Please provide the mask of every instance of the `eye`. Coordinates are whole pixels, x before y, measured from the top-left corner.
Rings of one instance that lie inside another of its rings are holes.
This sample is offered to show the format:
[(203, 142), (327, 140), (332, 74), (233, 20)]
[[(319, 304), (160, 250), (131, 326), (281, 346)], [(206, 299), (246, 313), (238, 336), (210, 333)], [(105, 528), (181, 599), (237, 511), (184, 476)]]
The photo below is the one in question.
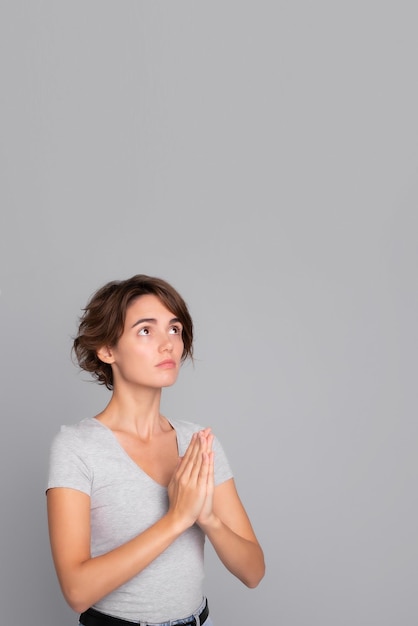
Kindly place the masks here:
[(171, 335), (172, 334), (181, 334), (182, 331), (182, 327), (178, 325), (175, 325), (171, 327), (169, 331)]
[(149, 335), (150, 333), (149, 328), (147, 327), (143, 327), (138, 331), (138, 335), (145, 336)]

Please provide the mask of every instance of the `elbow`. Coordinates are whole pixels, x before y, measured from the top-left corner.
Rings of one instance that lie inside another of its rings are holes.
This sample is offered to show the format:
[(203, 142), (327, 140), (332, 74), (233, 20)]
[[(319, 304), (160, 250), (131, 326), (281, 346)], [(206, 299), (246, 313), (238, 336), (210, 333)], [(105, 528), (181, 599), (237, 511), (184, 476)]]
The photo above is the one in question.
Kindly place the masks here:
[(265, 573), (265, 564), (263, 559), (258, 568), (253, 568), (248, 574), (242, 581), (248, 588), (252, 589), (256, 588), (264, 577)]
[(82, 599), (77, 599), (66, 597), (65, 598), (67, 602), (67, 603), (73, 611), (79, 614), (80, 614), (87, 610), (91, 605), (87, 603), (82, 601)]
[(91, 605), (83, 592), (78, 588), (63, 588), (62, 590), (65, 599), (70, 608), (77, 613), (82, 613), (88, 609)]
[(251, 589), (253, 589), (257, 587), (260, 583), (264, 576), (264, 570), (260, 575), (256, 576), (253, 576), (244, 581), (243, 581), (246, 586)]
[(261, 581), (263, 577), (263, 576), (260, 577), (256, 579), (252, 579), (247, 581), (244, 581), (244, 584), (248, 587), (246, 588), (254, 589), (258, 586)]

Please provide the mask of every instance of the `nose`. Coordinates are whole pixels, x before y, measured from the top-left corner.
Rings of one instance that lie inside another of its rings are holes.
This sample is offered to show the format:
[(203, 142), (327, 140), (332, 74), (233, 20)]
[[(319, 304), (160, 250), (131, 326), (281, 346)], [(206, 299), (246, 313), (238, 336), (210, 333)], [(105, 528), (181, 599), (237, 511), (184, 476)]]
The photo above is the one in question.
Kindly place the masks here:
[(162, 334), (160, 342), (160, 346), (159, 348), (161, 352), (167, 351), (168, 352), (172, 352), (173, 348), (173, 344), (172, 340), (171, 335)]

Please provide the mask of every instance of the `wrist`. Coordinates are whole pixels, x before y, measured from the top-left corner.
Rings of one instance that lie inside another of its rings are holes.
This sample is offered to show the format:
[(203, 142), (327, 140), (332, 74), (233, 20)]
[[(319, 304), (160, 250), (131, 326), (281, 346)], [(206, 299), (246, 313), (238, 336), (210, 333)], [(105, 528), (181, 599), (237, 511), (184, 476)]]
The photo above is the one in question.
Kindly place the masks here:
[(210, 532), (213, 532), (220, 529), (222, 525), (220, 518), (213, 513), (212, 513), (203, 520), (198, 519), (197, 522), (201, 529), (207, 534)]
[(189, 519), (184, 515), (183, 515), (178, 511), (174, 509), (168, 511), (164, 517), (175, 534), (178, 535), (182, 534), (188, 528), (193, 525), (194, 521)]
[(164, 519), (169, 528), (171, 533), (176, 537), (177, 537), (185, 531), (187, 527), (187, 525), (184, 520), (177, 512), (169, 510), (165, 515), (163, 519)]

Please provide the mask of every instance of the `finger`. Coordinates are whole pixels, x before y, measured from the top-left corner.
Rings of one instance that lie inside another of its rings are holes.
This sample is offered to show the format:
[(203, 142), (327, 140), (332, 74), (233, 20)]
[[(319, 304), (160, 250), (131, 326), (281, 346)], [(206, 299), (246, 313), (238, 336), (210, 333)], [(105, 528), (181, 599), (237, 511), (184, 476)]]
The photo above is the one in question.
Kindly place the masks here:
[(197, 435), (193, 434), (189, 444), (183, 456), (179, 458), (178, 464), (174, 473), (178, 479), (187, 469), (189, 461), (193, 453), (193, 445)]
[(193, 433), (188, 446), (183, 457), (183, 460), (184, 458), (186, 462), (193, 453), (193, 449), (195, 445), (198, 433), (196, 432), (194, 433)]
[(203, 434), (204, 440), (204, 444), (203, 451), (209, 454), (212, 450), (213, 443), (214, 439), (214, 437), (209, 431), (209, 434), (205, 437)]
[(198, 486), (202, 487), (207, 488), (209, 474), (210, 468), (210, 455), (204, 451), (202, 454), (202, 460), (197, 477), (197, 482)]
[(197, 432), (192, 434), (192, 436), (183, 458), (185, 460), (183, 461), (185, 465), (194, 460), (198, 453), (200, 446), (199, 437), (199, 433)]
[(210, 452), (212, 451), (214, 439), (214, 435), (211, 433), (209, 433), (207, 437), (207, 451)]
[(205, 438), (206, 441), (208, 441), (210, 436), (211, 436), (211, 430), (208, 426), (208, 428), (206, 428), (201, 431), (200, 430), (201, 435)]
[(196, 449), (195, 454), (190, 460), (190, 478), (196, 482), (198, 480), (204, 460), (204, 456), (206, 447), (206, 442), (205, 438), (202, 433), (198, 434)]
[(200, 433), (197, 432), (193, 434), (189, 445), (184, 456), (180, 468), (179, 466), (178, 477), (185, 480), (189, 479), (196, 465), (200, 467), (201, 459), (199, 462), (199, 456), (201, 453), (202, 447), (202, 443)]
[(208, 485), (212, 490), (214, 486), (214, 460), (215, 454), (212, 450), (209, 454), (209, 458), (208, 477)]

